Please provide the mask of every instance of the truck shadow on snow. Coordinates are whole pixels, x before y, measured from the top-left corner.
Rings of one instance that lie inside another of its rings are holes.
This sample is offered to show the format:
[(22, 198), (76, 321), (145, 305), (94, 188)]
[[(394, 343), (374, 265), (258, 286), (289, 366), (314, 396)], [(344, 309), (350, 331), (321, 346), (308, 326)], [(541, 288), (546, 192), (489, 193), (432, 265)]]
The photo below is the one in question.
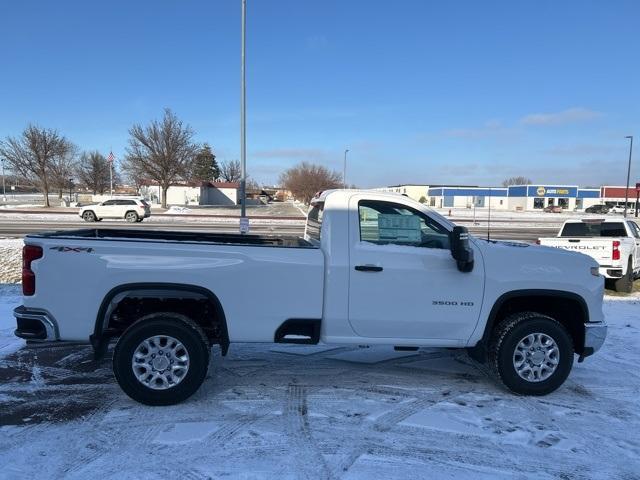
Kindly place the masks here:
[[(452, 386), (456, 393), (474, 390), (495, 391), (501, 389), (464, 352), (441, 349), (424, 349), (417, 352), (396, 352), (388, 347), (344, 347), (252, 344), (254, 345), (234, 345), (227, 357), (222, 357), (214, 350), (206, 381), (198, 392), (184, 403), (208, 399), (214, 402), (216, 395), (234, 388), (264, 389), (266, 395), (273, 393), (273, 389), (284, 389), (292, 385), (301, 385), (315, 390), (326, 388), (359, 390), (374, 393), (392, 393), (401, 400), (415, 397), (417, 389), (428, 388), (431, 393), (435, 387), (444, 398), (452, 393)], [(140, 408), (147, 408), (132, 401), (119, 389), (111, 370), (112, 347), (104, 359), (95, 362), (91, 346), (72, 344), (48, 345), (30, 344), (4, 358), (0, 365), (0, 426), (67, 422), (87, 418), (116, 404), (133, 405)], [(402, 385), (399, 389), (391, 385)]]

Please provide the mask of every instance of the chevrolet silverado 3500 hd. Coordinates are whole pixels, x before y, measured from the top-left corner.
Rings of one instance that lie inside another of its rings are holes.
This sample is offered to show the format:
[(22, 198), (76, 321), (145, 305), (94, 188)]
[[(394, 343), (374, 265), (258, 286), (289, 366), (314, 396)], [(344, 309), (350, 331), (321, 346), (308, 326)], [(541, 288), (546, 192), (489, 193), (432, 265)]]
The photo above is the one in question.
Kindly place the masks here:
[[(314, 197), (308, 215), (304, 238), (137, 230), (91, 229), (36, 234), (25, 237), (22, 280), (24, 304), (15, 310), (18, 337), (33, 341), (90, 341), (99, 359), (112, 339), (118, 339), (113, 354), (113, 372), (122, 389), (135, 400), (152, 405), (175, 404), (195, 393), (206, 376), (212, 344), (219, 345), (224, 356), (232, 342), (270, 342), (346, 344), (386, 344), (402, 348), (435, 347), (465, 348), (478, 362), (487, 362), (506, 387), (519, 394), (544, 395), (558, 388), (570, 373), (576, 353), (580, 361), (602, 347), (607, 331), (602, 312), (603, 280), (596, 261), (584, 255), (540, 246), (477, 239), (421, 204), (403, 196), (369, 191), (333, 190)], [(59, 281), (64, 271), (65, 285)]]

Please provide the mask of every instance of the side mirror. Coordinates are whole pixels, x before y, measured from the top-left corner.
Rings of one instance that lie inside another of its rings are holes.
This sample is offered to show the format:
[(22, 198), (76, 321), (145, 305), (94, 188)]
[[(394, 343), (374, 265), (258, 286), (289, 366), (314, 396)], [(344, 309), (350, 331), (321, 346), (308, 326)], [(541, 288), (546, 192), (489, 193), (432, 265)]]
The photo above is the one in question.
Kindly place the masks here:
[(474, 261), (473, 249), (469, 246), (469, 235), (467, 227), (455, 226), (450, 233), (450, 245), (452, 257), (456, 260), (458, 269), (462, 272), (469, 272), (473, 271)]

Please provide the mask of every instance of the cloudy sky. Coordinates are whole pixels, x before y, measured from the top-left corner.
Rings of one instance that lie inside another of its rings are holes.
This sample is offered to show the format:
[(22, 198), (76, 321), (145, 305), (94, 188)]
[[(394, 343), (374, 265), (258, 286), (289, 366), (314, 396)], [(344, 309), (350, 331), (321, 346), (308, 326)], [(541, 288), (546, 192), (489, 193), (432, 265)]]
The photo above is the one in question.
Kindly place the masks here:
[[(625, 135), (640, 135), (639, 1), (504, 1), (248, 0), (248, 172), (261, 182), (274, 183), (283, 169), (305, 159), (341, 171), (344, 148), (350, 149), (347, 181), (365, 187), (402, 183), (498, 184), (508, 176), (524, 175), (539, 183), (567, 183), (587, 186), (625, 183), (628, 145)], [(130, 125), (160, 117), (167, 106), (197, 131), (197, 141), (211, 143), (220, 160), (239, 157), (239, 100), (240, 0), (114, 0), (107, 2), (25, 0), (1, 3), (0, 12), (0, 137), (17, 134), (30, 122), (57, 129), (84, 149), (97, 149), (124, 157)], [(640, 179), (640, 157), (635, 158), (634, 177)]]

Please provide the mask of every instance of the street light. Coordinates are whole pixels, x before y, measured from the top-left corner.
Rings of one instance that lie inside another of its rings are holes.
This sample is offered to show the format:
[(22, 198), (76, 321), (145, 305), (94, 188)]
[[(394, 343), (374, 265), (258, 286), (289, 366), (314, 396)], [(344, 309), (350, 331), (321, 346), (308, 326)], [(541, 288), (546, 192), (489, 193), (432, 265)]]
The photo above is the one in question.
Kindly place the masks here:
[(1, 159), (0, 159), (2, 166), (2, 176), (3, 196), (3, 201), (6, 202), (6, 197), (5, 178), (5, 171), (4, 173), (5, 159), (3, 158)]
[(627, 176), (625, 195), (624, 215), (625, 219), (627, 217), (628, 201), (628, 194), (630, 178), (630, 171), (632, 155), (633, 140), (633, 136), (627, 136), (624, 138), (630, 139), (630, 145)]
[(349, 151), (349, 149), (345, 149), (344, 154), (343, 176), (343, 188), (346, 189), (347, 187), (346, 178), (347, 158), (347, 154)]
[(241, 125), (240, 131), (241, 141), (241, 168), (240, 191), (241, 210), (240, 229), (240, 233), (248, 233), (248, 221), (246, 218), (246, 83), (245, 66), (246, 62), (245, 58), (246, 48), (246, 0), (242, 0), (241, 5), (241, 103), (240, 107)]

